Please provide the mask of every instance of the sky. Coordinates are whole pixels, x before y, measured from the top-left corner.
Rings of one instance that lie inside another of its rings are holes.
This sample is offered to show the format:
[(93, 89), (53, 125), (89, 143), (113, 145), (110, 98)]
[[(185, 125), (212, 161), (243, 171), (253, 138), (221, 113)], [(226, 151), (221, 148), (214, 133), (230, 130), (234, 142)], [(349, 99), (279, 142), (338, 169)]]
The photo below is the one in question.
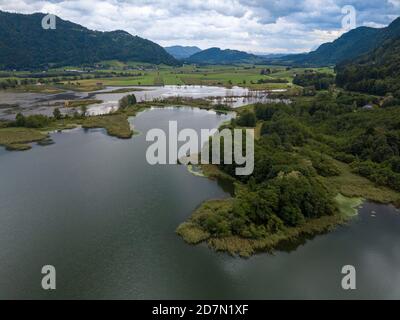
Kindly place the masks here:
[(153, 41), (163, 46), (180, 45), (198, 46), (203, 49), (214, 47), (234, 49), (257, 53), (292, 53), (305, 52), (316, 49), (320, 44), (332, 41), (348, 30), (341, 25), (345, 15), (341, 9), (349, 4), (356, 9), (356, 26), (384, 27), (400, 15), (400, 0), (46, 0), (0, 0), (0, 10), (22, 13), (41, 12), (55, 14), (63, 19), (80, 24), (88, 28), (101, 31), (124, 30), (130, 33)]

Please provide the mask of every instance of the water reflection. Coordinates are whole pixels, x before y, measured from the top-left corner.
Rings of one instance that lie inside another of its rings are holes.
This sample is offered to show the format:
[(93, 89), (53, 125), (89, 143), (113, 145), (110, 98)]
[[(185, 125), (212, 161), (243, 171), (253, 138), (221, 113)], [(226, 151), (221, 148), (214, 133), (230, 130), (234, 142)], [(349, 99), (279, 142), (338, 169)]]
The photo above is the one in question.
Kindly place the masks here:
[(64, 114), (73, 114), (74, 110), (70, 108), (65, 108), (64, 104), (65, 100), (73, 100), (92, 99), (104, 101), (101, 103), (92, 105), (88, 107), (88, 115), (95, 115), (107, 114), (118, 109), (118, 101), (123, 97), (129, 94), (135, 94), (139, 102), (148, 101), (173, 97), (180, 97), (198, 99), (204, 98), (208, 99), (215, 104), (224, 104), (234, 108), (259, 102), (265, 103), (278, 102), (290, 103), (286, 100), (269, 99), (270, 93), (283, 92), (287, 90), (255, 91), (249, 90), (248, 88), (236, 87), (228, 88), (213, 86), (181, 86), (171, 85), (167, 86), (139, 87), (137, 86), (125, 87), (107, 87), (106, 89), (94, 92), (77, 92), (69, 91), (57, 94), (29, 93), (18, 93), (7, 91), (0, 91), (0, 118), (7, 119), (14, 119), (16, 113), (21, 112), (26, 115), (35, 114), (39, 114), (52, 115), (55, 108), (59, 108)]
[[(193, 247), (186, 244), (175, 233), (175, 229), (205, 200), (230, 196), (213, 181), (190, 174), (184, 166), (149, 166), (145, 160), (145, 154), (149, 144), (145, 139), (145, 133), (156, 127), (167, 131), (169, 120), (176, 120), (185, 128), (216, 128), (227, 118), (212, 113), (185, 108), (149, 109), (131, 120), (142, 134), (130, 140), (118, 140), (105, 135), (103, 130), (91, 130), (86, 134), (81, 129), (51, 134), (55, 144), (44, 148), (34, 146), (32, 150), (24, 153), (0, 151), (0, 298), (53, 299), (259, 299), (357, 299), (400, 298), (400, 212), (391, 206), (366, 203), (360, 211), (360, 216), (333, 232), (300, 243), (294, 251), (257, 255), (246, 260), (211, 251), (206, 245)], [(45, 292), (40, 288), (41, 266), (52, 263), (57, 269), (57, 292)], [(344, 291), (341, 287), (341, 267), (351, 264), (357, 269), (357, 291)]]

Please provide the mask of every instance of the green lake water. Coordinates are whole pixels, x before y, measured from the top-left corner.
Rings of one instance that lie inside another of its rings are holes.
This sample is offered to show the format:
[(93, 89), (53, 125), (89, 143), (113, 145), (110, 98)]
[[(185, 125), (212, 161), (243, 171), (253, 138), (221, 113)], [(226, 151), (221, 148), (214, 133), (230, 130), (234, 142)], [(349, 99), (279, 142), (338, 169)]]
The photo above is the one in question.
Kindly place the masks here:
[[(185, 166), (151, 166), (146, 162), (145, 153), (150, 143), (145, 141), (145, 133), (152, 128), (168, 128), (168, 120), (177, 120), (181, 128), (214, 128), (230, 117), (188, 108), (170, 108), (162, 110), (158, 109), (143, 112), (131, 121), (142, 134), (130, 140), (120, 140), (107, 136), (103, 130), (86, 130), (79, 129), (53, 134), (54, 145), (44, 147), (36, 146), (28, 152), (10, 152), (0, 149), (0, 299), (49, 299), (233, 299), (400, 298), (400, 213), (392, 207), (367, 203), (360, 211), (360, 215), (347, 226), (305, 242), (292, 251), (258, 255), (246, 260), (211, 251), (204, 245), (193, 247), (186, 244), (175, 233), (175, 229), (205, 200), (230, 196), (216, 182), (191, 174)], [(57, 290), (49, 292), (41, 289), (41, 267), (49, 264), (55, 266), (57, 271)], [(357, 290), (348, 292), (341, 289), (341, 268), (349, 264), (355, 266), (357, 271)]]

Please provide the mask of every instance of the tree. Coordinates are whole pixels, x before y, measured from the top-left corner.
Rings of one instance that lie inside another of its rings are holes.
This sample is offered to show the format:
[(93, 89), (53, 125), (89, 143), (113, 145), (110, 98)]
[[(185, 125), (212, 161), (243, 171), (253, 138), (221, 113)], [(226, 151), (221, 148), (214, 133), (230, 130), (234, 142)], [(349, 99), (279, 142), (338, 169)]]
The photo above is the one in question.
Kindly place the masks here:
[(26, 119), (24, 115), (22, 113), (18, 113), (16, 116), (16, 121), (15, 123), (17, 127), (24, 127), (26, 123)]
[(60, 110), (58, 109), (60, 108), (55, 108), (53, 112), (53, 114), (54, 118), (58, 120), (62, 119), (62, 115)]
[(254, 113), (249, 111), (244, 111), (237, 120), (237, 124), (240, 126), (247, 127), (255, 127), (256, 123), (256, 117)]
[(137, 100), (135, 95), (133, 94), (123, 97), (119, 102), (119, 109), (122, 110), (123, 110), (129, 107), (129, 106), (133, 106), (133, 105), (137, 104)]
[(316, 90), (325, 90), (329, 89), (329, 87), (335, 83), (335, 76), (330, 74), (315, 72), (309, 73), (311, 72), (307, 72), (303, 74), (297, 74), (294, 79), (293, 83), (300, 86), (308, 88), (312, 87)]
[(32, 128), (42, 128), (47, 126), (50, 124), (51, 120), (48, 116), (39, 114), (35, 115), (31, 115), (27, 117), (26, 118), (25, 123), (25, 127)]
[(82, 117), (86, 117), (87, 115), (87, 106), (83, 105), (80, 107), (81, 111), (81, 115)]

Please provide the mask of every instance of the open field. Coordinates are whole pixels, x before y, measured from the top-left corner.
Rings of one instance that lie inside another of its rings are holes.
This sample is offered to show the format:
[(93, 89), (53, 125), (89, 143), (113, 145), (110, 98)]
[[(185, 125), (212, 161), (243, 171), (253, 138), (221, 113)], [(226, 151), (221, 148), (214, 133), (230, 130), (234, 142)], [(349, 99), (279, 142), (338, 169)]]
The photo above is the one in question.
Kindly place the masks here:
[[(100, 90), (106, 86), (149, 86), (172, 85), (199, 85), (222, 86), (228, 87), (237, 86), (247, 87), (255, 90), (296, 89), (292, 82), (295, 75), (312, 68), (290, 68), (282, 66), (253, 65), (211, 66), (205, 66), (185, 65), (180, 67), (156, 66), (133, 63), (124, 63), (117, 61), (103, 61), (98, 69), (88, 71), (83, 68), (75, 67), (66, 67), (62, 69), (49, 70), (45, 75), (49, 75), (36, 81), (46, 82), (39, 85), (20, 86), (24, 91), (57, 93), (61, 90), (86, 91)], [(29, 73), (19, 72), (14, 75), (0, 79), (2, 80), (15, 79), (20, 81), (32, 79)], [(334, 73), (333, 68), (316, 68), (317, 72)], [(65, 73), (71, 73), (71, 76), (65, 76)], [(64, 75), (57, 78), (58, 73)]]
[[(287, 69), (286, 67), (266, 66), (212, 66), (204, 67), (186, 66), (181, 68), (161, 67), (160, 69), (151, 71), (144, 71), (141, 75), (130, 77), (109, 78), (84, 80), (80, 81), (81, 85), (93, 85), (99, 82), (106, 86), (129, 86), (174, 85), (199, 85), (222, 86), (228, 87), (237, 86), (247, 87), (251, 89), (260, 90), (289, 89), (298, 87), (292, 84), (294, 75), (303, 72), (308, 69), (301, 68)], [(320, 68), (319, 71), (333, 73), (333, 70), (329, 68)], [(260, 73), (266, 69), (272, 70), (270, 74), (266, 75)], [(263, 83), (264, 80), (269, 83)], [(287, 83), (282, 82), (287, 81)]]

